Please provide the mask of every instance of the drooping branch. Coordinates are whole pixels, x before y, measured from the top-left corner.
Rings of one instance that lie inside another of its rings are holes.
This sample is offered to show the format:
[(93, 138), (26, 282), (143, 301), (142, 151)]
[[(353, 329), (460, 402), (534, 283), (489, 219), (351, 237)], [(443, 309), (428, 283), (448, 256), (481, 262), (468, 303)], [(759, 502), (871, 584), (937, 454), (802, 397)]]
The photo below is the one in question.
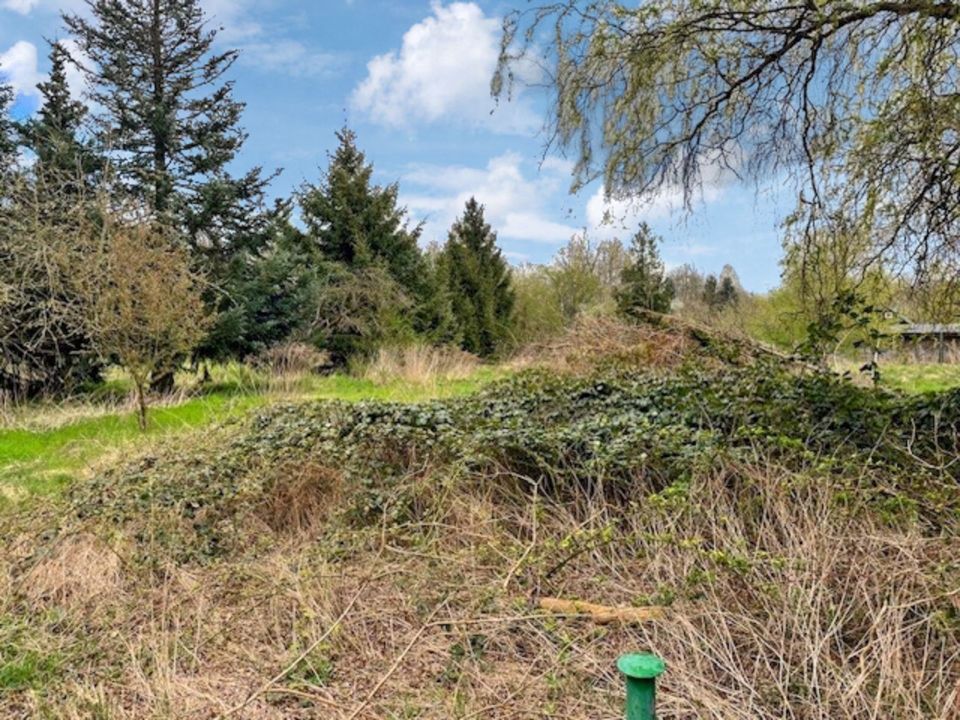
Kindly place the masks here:
[[(956, 176), (955, 134), (940, 107), (959, 92), (960, 2), (949, 0), (802, 0), (731, 2), (727, 0), (652, 0), (636, 6), (611, 0), (565, 1), (515, 13), (506, 20), (500, 67), (493, 90), (506, 93), (513, 63), (522, 55), (536, 53), (549, 65), (554, 102), (550, 118), (549, 145), (576, 153), (574, 189), (601, 177), (611, 196), (646, 196), (668, 185), (682, 187), (688, 209), (701, 186), (728, 173), (764, 180), (787, 174), (802, 193), (806, 234), (838, 212), (840, 198), (854, 214), (865, 197), (883, 197), (872, 220), (884, 218), (883, 241), (902, 255), (922, 241), (942, 244), (957, 223), (951, 175)], [(882, 133), (906, 125), (913, 128), (901, 138)], [(935, 101), (940, 122), (925, 121)], [(898, 168), (892, 179), (883, 168)]]

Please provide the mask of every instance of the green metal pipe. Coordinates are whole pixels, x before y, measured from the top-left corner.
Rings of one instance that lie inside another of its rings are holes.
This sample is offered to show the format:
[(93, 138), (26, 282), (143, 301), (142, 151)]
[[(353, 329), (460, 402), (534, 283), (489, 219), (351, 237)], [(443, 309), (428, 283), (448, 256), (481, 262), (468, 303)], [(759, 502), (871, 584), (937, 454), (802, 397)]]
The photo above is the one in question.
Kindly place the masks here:
[(656, 720), (656, 679), (665, 671), (666, 666), (663, 660), (656, 656), (647, 654), (630, 654), (622, 657), (618, 660), (617, 666), (626, 679), (626, 720)]

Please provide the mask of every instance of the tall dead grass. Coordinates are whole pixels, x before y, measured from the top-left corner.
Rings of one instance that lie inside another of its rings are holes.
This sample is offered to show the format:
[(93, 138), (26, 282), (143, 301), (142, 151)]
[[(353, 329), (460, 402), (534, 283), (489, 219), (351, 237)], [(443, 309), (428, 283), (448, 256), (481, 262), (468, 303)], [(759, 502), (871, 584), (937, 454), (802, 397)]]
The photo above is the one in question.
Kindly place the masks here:
[(364, 378), (380, 383), (399, 381), (417, 385), (428, 385), (439, 381), (466, 379), (475, 373), (480, 361), (469, 353), (453, 348), (413, 344), (393, 347), (380, 348), (376, 356), (361, 368), (361, 374)]
[(563, 373), (583, 374), (596, 370), (598, 361), (621, 362), (638, 367), (674, 367), (680, 364), (693, 347), (689, 339), (683, 335), (646, 324), (628, 324), (609, 316), (581, 316), (563, 335), (525, 348), (514, 357), (511, 364), (516, 370), (531, 367), (547, 367)]
[[(0, 617), (30, 618), (38, 646), (56, 646), (70, 661), (69, 681), (37, 691), (0, 694), (3, 717), (100, 718), (105, 720), (197, 718), (437, 718), (547, 718), (602, 720), (621, 717), (622, 685), (613, 663), (623, 651), (654, 650), (668, 661), (661, 694), (661, 719), (950, 719), (960, 709), (960, 597), (955, 536), (925, 537), (906, 524), (898, 527), (857, 508), (839, 505), (828, 484), (768, 466), (727, 465), (692, 479), (687, 492), (648, 497), (637, 477), (635, 503), (611, 503), (599, 487), (566, 503), (556, 503), (536, 492), (510, 491), (482, 476), (451, 477), (444, 468), (420, 467), (394, 489), (408, 510), (400, 515), (387, 505), (379, 522), (359, 522), (335, 471), (290, 462), (245, 524), (256, 548), (212, 565), (144, 569), (106, 564), (101, 546), (82, 540), (34, 567), (7, 572), (36, 580), (0, 599)], [(639, 626), (595, 625), (585, 618), (545, 615), (537, 602), (548, 595), (614, 605), (666, 605), (665, 619)], [(104, 584), (113, 602), (90, 589), (118, 572), (123, 576)]]

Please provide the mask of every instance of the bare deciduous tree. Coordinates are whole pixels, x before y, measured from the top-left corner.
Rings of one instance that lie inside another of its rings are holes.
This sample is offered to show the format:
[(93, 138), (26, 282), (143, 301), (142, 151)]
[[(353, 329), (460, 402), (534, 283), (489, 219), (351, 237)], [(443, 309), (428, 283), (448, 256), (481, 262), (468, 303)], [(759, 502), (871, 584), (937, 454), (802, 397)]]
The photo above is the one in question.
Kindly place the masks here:
[[(3, 200), (0, 204), (0, 389), (20, 399), (40, 394), (66, 391), (96, 375), (78, 297), (77, 279), (91, 267), (84, 255), (91, 221), (91, 205), (70, 177), (41, 167), (39, 162), (32, 168), (9, 176), (4, 184)], [(69, 196), (64, 190), (68, 185), (75, 188)]]
[(174, 370), (177, 361), (196, 347), (203, 338), (212, 319), (205, 307), (202, 296), (204, 279), (191, 268), (188, 254), (182, 242), (168, 229), (151, 222), (132, 222), (108, 213), (87, 260), (95, 270), (83, 276), (84, 315), (89, 333), (100, 356), (106, 361), (115, 361), (127, 370), (135, 386), (140, 428), (147, 428), (147, 393), (151, 380), (158, 374)]

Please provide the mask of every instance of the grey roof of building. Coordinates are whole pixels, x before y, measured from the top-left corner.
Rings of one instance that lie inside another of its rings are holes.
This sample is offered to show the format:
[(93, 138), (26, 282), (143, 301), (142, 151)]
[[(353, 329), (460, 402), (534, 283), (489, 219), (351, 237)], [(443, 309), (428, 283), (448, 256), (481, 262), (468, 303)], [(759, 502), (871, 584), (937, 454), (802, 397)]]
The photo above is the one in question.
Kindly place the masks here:
[(953, 336), (960, 336), (960, 324), (924, 324), (905, 324), (896, 328), (897, 333), (901, 335), (936, 336), (944, 335)]

